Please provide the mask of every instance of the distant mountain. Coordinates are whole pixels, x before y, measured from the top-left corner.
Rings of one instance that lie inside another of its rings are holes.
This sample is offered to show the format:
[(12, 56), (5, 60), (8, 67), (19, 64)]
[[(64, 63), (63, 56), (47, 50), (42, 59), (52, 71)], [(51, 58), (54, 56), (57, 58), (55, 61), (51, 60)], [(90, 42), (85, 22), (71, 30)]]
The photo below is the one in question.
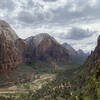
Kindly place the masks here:
[(70, 45), (66, 43), (63, 43), (62, 46), (66, 48), (68, 50), (69, 54), (73, 56), (77, 56), (77, 51)]
[(84, 53), (84, 51), (80, 49), (77, 51), (70, 45), (66, 43), (63, 43), (62, 46), (65, 47), (73, 61), (76, 62), (80, 63), (79, 64), (84, 62), (88, 56), (88, 54)]
[(78, 55), (82, 56), (86, 56), (86, 55), (82, 49), (80, 49), (77, 51)]
[(87, 58), (89, 55), (89, 53), (85, 53), (82, 49), (79, 49), (77, 52), (79, 59), (82, 59), (80, 60), (84, 62)]
[(46, 33), (42, 33), (35, 36), (31, 37), (30, 37), (24, 40), (32, 47), (33, 45), (35, 56), (38, 60), (44, 61), (55, 62), (59, 61), (68, 63), (70, 58), (69, 59), (69, 55), (66, 49), (62, 46), (52, 37), (48, 34)]

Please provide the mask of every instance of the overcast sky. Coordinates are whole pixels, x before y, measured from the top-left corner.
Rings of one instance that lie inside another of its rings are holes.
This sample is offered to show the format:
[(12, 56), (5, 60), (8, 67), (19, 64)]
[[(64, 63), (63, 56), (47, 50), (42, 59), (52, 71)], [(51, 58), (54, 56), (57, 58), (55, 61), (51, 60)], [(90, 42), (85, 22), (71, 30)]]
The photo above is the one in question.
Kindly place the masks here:
[(24, 38), (26, 38), (33, 35), (33, 36), (39, 33), (48, 33), (53, 36), (61, 43), (66, 42), (70, 44), (76, 49), (83, 49), (85, 52), (93, 50), (96, 45), (97, 38), (100, 33), (100, 0), (0, 0), (0, 19), (2, 19), (8, 22), (15, 30), (19, 37)]

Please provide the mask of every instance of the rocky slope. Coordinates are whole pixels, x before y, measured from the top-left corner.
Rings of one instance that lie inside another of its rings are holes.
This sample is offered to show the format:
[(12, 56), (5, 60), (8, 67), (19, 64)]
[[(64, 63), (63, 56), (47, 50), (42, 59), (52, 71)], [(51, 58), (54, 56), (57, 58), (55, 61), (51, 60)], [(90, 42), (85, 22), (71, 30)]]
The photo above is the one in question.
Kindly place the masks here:
[[(83, 73), (82, 77), (85, 77), (81, 79), (83, 79), (84, 80), (83, 85), (84, 83), (84, 87), (82, 84), (83, 89), (85, 89), (87, 90), (82, 93), (84, 94), (87, 99), (88, 97), (88, 100), (99, 100), (100, 98), (100, 35), (98, 38), (97, 45), (94, 51), (91, 52), (91, 54), (86, 61), (83, 66), (82, 70), (81, 70)], [(84, 71), (83, 69), (84, 67)]]
[(70, 44), (64, 43), (63, 42), (62, 46), (67, 49), (68, 52), (70, 56), (74, 62), (83, 63), (86, 59), (88, 56), (89, 55), (85, 54), (80, 48), (77, 52), (72, 46), (68, 45)]
[(66, 43), (63, 43), (62, 46), (66, 48), (68, 50), (69, 54), (73, 56), (77, 56), (77, 51), (70, 45)]
[(59, 44), (55, 39), (48, 34), (46, 33), (42, 33), (33, 37), (30, 37), (25, 40), (28, 44), (34, 48), (34, 52), (35, 58), (39, 59), (37, 60), (46, 61), (56, 61), (69, 62), (69, 55), (66, 49)]
[(99, 36), (97, 41), (97, 45), (94, 51), (91, 52), (91, 54), (86, 61), (85, 65), (89, 67), (94, 67), (92, 68), (100, 67), (98, 65), (100, 62), (100, 36)]
[(90, 53), (86, 53), (81, 49), (80, 49), (77, 51), (78, 59), (82, 60), (80, 61), (84, 63), (84, 61), (88, 58), (89, 54)]

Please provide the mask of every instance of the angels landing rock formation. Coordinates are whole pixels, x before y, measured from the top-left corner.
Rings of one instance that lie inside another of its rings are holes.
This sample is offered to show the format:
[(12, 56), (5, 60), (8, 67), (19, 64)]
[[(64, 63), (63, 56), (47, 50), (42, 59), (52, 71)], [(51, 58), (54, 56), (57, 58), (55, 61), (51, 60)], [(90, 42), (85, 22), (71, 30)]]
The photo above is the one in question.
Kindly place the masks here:
[(18, 38), (18, 37), (14, 31), (7, 22), (0, 20), (0, 75), (1, 73), (6, 74), (16, 68), (22, 61), (22, 59), (20, 55), (19, 50), (15, 47), (15, 43), (14, 43)]

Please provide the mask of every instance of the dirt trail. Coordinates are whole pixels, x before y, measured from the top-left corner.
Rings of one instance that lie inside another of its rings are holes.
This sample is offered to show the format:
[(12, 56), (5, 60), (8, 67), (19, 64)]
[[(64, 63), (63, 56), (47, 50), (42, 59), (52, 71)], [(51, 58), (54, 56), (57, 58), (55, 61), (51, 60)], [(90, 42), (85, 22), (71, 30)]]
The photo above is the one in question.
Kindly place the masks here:
[[(45, 75), (41, 75), (40, 78), (33, 81), (29, 83), (29, 87), (31, 87), (29, 89), (25, 89), (25, 88), (18, 87), (15, 85), (8, 88), (4, 88), (0, 89), (0, 95), (5, 94), (9, 94), (22, 93), (29, 93), (27, 92), (31, 90), (35, 92), (37, 90), (41, 88), (43, 88), (41, 87), (49, 82), (47, 81), (52, 81), (55, 77), (57, 75), (51, 74), (43, 74)], [(26, 84), (26, 83), (25, 82), (25, 84)]]

